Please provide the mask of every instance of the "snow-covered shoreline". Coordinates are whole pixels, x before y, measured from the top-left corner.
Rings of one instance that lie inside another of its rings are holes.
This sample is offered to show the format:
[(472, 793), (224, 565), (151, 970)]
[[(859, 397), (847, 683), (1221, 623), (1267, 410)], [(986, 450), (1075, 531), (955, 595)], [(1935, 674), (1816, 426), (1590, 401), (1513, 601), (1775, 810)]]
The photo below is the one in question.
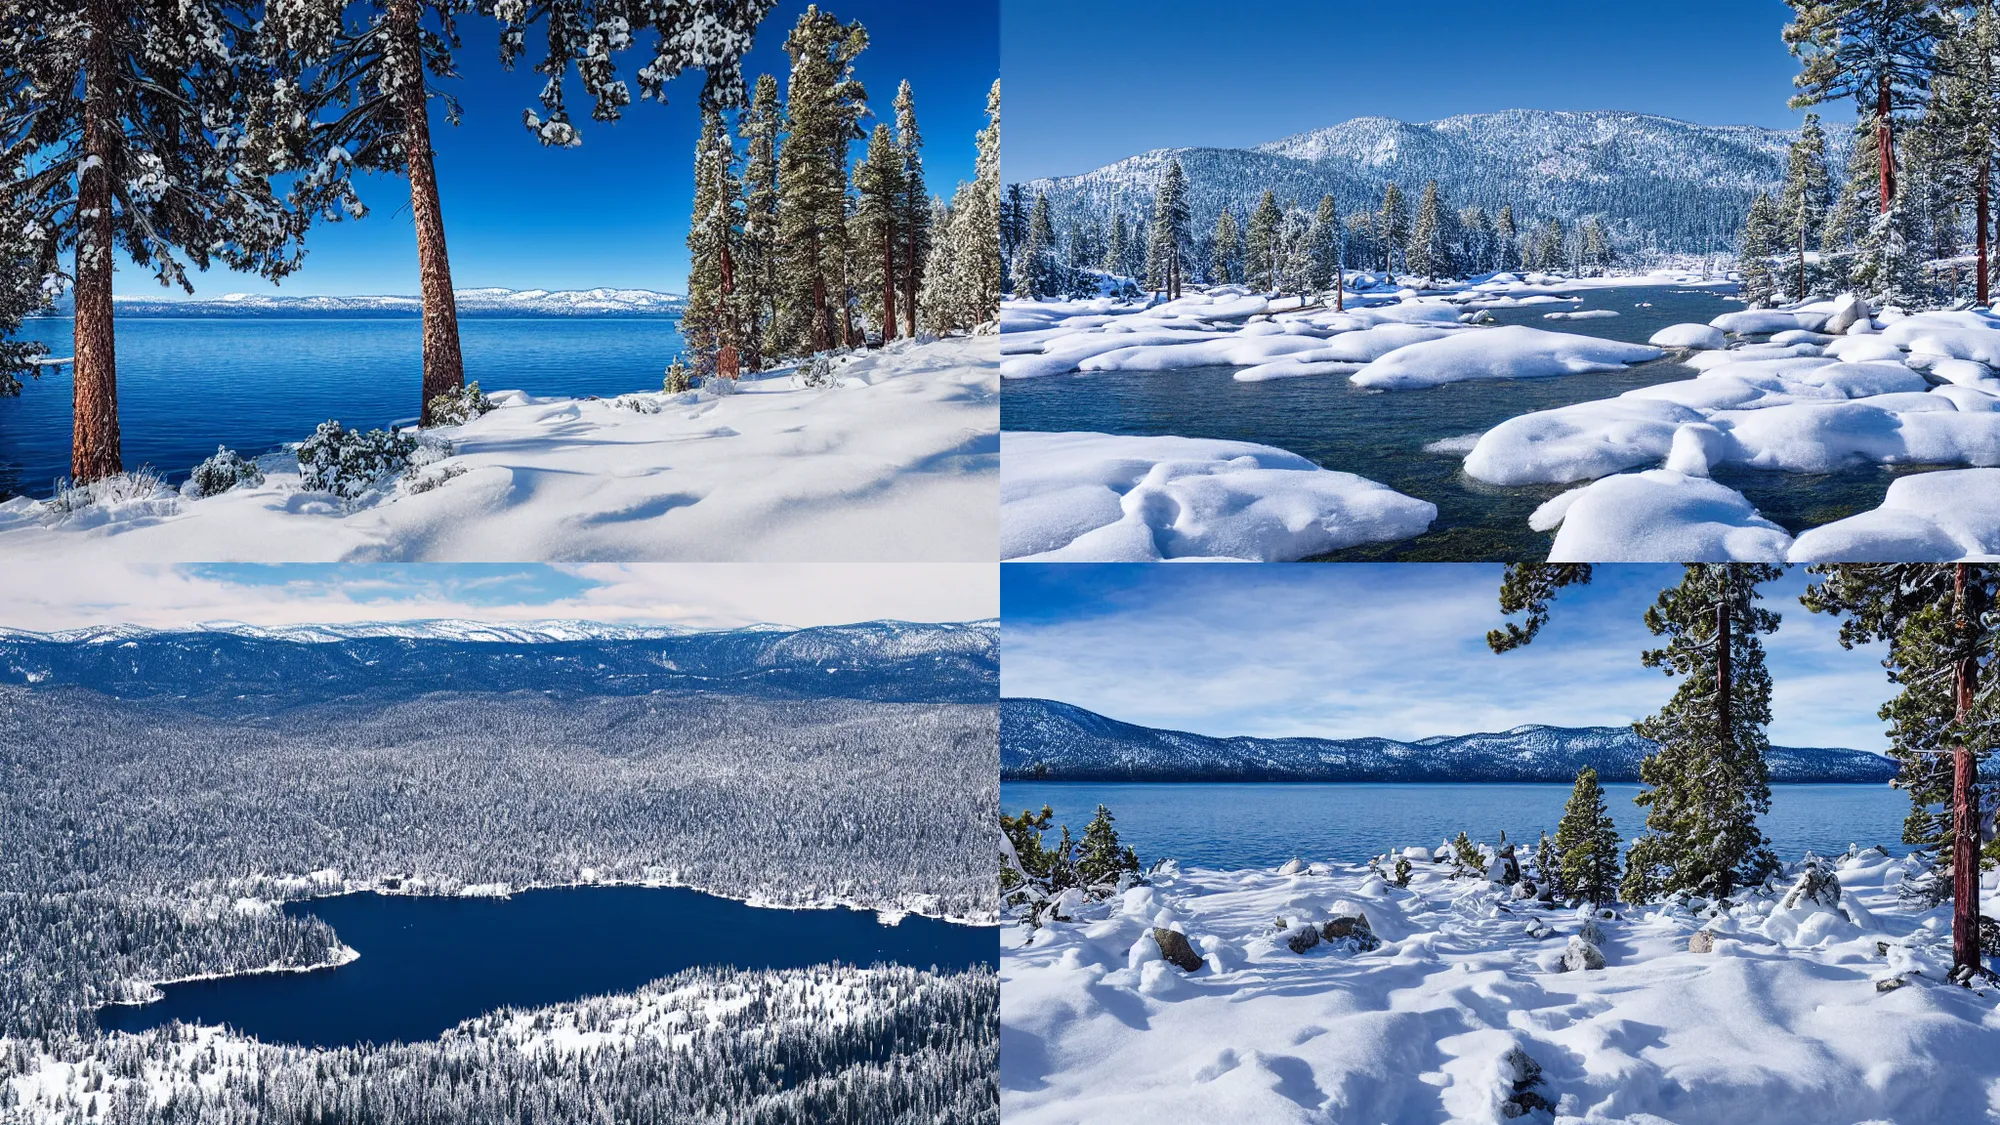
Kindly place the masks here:
[[(1858, 847), (1829, 863), (1841, 886), (1836, 897), (1792, 894), (1801, 869), (1717, 912), (1703, 905), (1617, 906), (1611, 914), (1541, 904), (1482, 876), (1454, 879), (1420, 847), (1409, 886), (1401, 889), (1361, 864), (1295, 862), (1276, 871), (1163, 868), (1145, 885), (1097, 903), (1069, 902), (1066, 921), (1002, 931), (1002, 1108), (1006, 1120), (1034, 1125), (1105, 1120), (1422, 1123), (1507, 1121), (1525, 1089), (1546, 1097), (1563, 1125), (1688, 1125), (1724, 1121), (1819, 1125), (1829, 1122), (1982, 1120), (2000, 1091), (2000, 991), (1949, 984), (1949, 906), (1924, 909), (1898, 894), (1913, 861)], [(1307, 942), (1297, 930), (1363, 914), (1379, 948), (1344, 937)], [(1203, 964), (1192, 973), (1164, 961), (1154, 928), (1180, 931)], [(1564, 958), (1579, 935), (1603, 953), (1606, 967), (1565, 971)], [(1534, 1061), (1540, 1082), (1529, 1081), (1514, 1052)]]
[(296, 463), (286, 455), (263, 458), (265, 480), (200, 500), (165, 490), (61, 513), (25, 497), (0, 503), (0, 557), (19, 559), (145, 558), (150, 561), (989, 561), (996, 556), (998, 373), (992, 337), (953, 338), (891, 346), (835, 360), (835, 387), (805, 387), (789, 368), (742, 380), (732, 393), (636, 393), (612, 399), (537, 398), (515, 391), (493, 395), (497, 409), (462, 425), (425, 432), (452, 445), (451, 456), (390, 477), (349, 505), (329, 493), (303, 490)]

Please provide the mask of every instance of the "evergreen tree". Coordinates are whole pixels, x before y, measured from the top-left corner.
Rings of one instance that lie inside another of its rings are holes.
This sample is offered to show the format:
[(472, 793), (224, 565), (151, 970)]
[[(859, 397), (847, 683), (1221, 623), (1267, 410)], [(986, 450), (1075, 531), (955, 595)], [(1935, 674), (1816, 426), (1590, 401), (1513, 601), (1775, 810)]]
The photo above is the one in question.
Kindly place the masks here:
[(741, 184), (736, 175), (734, 146), (718, 109), (706, 109), (694, 164), (694, 196), (687, 244), (691, 256), (686, 300), (680, 330), (695, 358), (694, 371), (703, 376), (737, 377), (739, 365), (739, 296), (736, 290), (736, 253), (741, 238), (742, 206)]
[(879, 122), (874, 128), (866, 155), (854, 172), (858, 232), (857, 248), (863, 281), (863, 304), (869, 319), (879, 326), (883, 344), (895, 338), (899, 321), (896, 305), (901, 282), (899, 268), (904, 239), (901, 222), (906, 210), (905, 152), (894, 141), (889, 125)]
[(1586, 276), (1601, 276), (1608, 272), (1614, 263), (1614, 253), (1610, 233), (1599, 216), (1593, 215), (1586, 218), (1580, 226), (1579, 233), (1581, 263)]
[(1776, 282), (1772, 266), (1772, 258), (1779, 244), (1777, 212), (1768, 193), (1759, 192), (1754, 197), (1739, 239), (1737, 254), (1743, 279), (1741, 287), (1742, 294), (1749, 308), (1766, 308), (1775, 302)]
[(846, 260), (849, 249), (847, 213), (848, 154), (850, 142), (864, 138), (858, 123), (866, 111), (866, 91), (853, 72), (854, 59), (868, 46), (868, 34), (859, 22), (846, 23), (810, 4), (784, 41), (791, 68), (786, 91), (786, 113), (789, 131), (778, 157), (779, 300), (778, 335), (785, 354), (827, 351), (846, 340), (839, 316), (844, 309)]
[(1545, 271), (1561, 270), (1566, 266), (1565, 257), (1566, 231), (1560, 219), (1552, 216), (1543, 225), (1536, 239), (1533, 267)]
[(1157, 188), (1149, 249), (1147, 279), (1150, 288), (1172, 300), (1180, 296), (1183, 273), (1183, 254), (1188, 235), (1190, 213), (1187, 199), (1185, 175), (1179, 160), (1171, 160), (1163, 172)]
[[(23, 388), (22, 379), (40, 377), (48, 350), (43, 344), (17, 338), (23, 319), (48, 306), (47, 275), (43, 265), (49, 253), (41, 244), (46, 235), (45, 229), (30, 220), (18, 197), (0, 195), (0, 397), (18, 396)], [(19, 166), (6, 164), (0, 156), (0, 182), (17, 183), (20, 178)]]
[(1536, 877), (1550, 898), (1561, 897), (1561, 873), (1552, 841), (1545, 830), (1540, 833), (1535, 855), (1535, 865)]
[(954, 286), (964, 296), (963, 318), (970, 327), (997, 326), (1003, 259), (1000, 253), (998, 228), (1001, 158), (1001, 83), (997, 78), (990, 88), (987, 106), (988, 125), (976, 135), (975, 177), (963, 205), (954, 208), (964, 216), (963, 238), (955, 258), (959, 277)]
[(1127, 275), (1131, 251), (1125, 214), (1121, 210), (1113, 215), (1101, 268), (1112, 275)]
[(1804, 300), (1811, 293), (1807, 256), (1809, 251), (1818, 249), (1820, 233), (1825, 225), (1833, 194), (1830, 170), (1827, 163), (1827, 141), (1817, 114), (1807, 113), (1798, 138), (1790, 147), (1786, 178), (1776, 203), (1776, 218), (1783, 235), (1782, 241), (1793, 255), (1792, 287), (1798, 300)]
[(1310, 214), (1295, 206), (1287, 209), (1279, 225), (1273, 249), (1275, 281), (1274, 289), (1278, 292), (1305, 295), (1312, 290), (1313, 261), (1310, 237), (1312, 224)]
[(1877, 146), (1869, 141), (1873, 134), (1871, 117), (1857, 125), (1843, 184), (1821, 230), (1821, 264), (1830, 284), (1842, 288), (1851, 287), (1861, 250), (1878, 210), (1877, 204), (1879, 153)]
[(1000, 206), (1000, 231), (1003, 261), (1011, 265), (1025, 240), (1028, 215), (1028, 206), (1022, 184), (1016, 183), (1008, 185)]
[(1055, 259), (1055, 237), (1046, 193), (1038, 193), (1032, 209), (1023, 246), (1015, 261), (1014, 286), (1016, 295), (1031, 300), (1046, 299), (1060, 295), (1062, 287)]
[(1852, 281), (1856, 288), (1870, 297), (1878, 308), (1893, 306), (1913, 311), (1928, 305), (1923, 248), (1923, 232), (1914, 202), (1899, 199), (1886, 211), (1878, 213), (1871, 222), (1854, 259)]
[(1634, 800), (1647, 809), (1646, 832), (1631, 846), (1621, 896), (1633, 904), (1683, 892), (1724, 899), (1741, 886), (1759, 883), (1780, 867), (1755, 821), (1769, 806), (1766, 727), (1770, 718), (1771, 683), (1758, 637), (1776, 630), (1779, 616), (1759, 606), (1758, 586), (1783, 574), (1782, 567), (1762, 564), (1689, 564), (1680, 585), (1663, 592), (1644, 620), (1653, 635), (1666, 637), (1666, 646), (1643, 653), (1642, 661), (1682, 680), (1668, 704), (1633, 729), (1658, 747), (1641, 763), (1641, 781), (1649, 787)]
[(1523, 623), (1508, 622), (1499, 630), (1490, 631), (1485, 637), (1490, 649), (1498, 655), (1530, 644), (1548, 620), (1550, 604), (1558, 592), (1567, 587), (1590, 584), (1594, 573), (1591, 564), (1507, 564), (1499, 594), (1501, 611), (1508, 616), (1526, 614)]
[(1963, 169), (1953, 180), (1972, 201), (1976, 264), (1975, 303), (1990, 306), (1994, 265), (1991, 254), (1993, 165), (2000, 156), (2000, 12), (1990, 3), (1981, 3), (1970, 13), (1947, 10), (1947, 29), (1938, 46), (1938, 70), (1942, 73), (1926, 115), (1944, 136), (1943, 146)]
[(1399, 186), (1393, 181), (1386, 186), (1382, 203), (1376, 217), (1375, 230), (1385, 274), (1394, 275), (1393, 252), (1408, 243), (1411, 221), (1408, 206)]
[(923, 281), (923, 268), (930, 251), (932, 203), (925, 180), (921, 153), (922, 139), (915, 115), (913, 94), (907, 79), (901, 85), (894, 103), (897, 120), (897, 146), (903, 161), (903, 189), (899, 207), (898, 223), (900, 230), (902, 303), (907, 336), (917, 336), (919, 317), (918, 303)]
[(1468, 272), (1473, 274), (1492, 270), (1495, 252), (1493, 225), (1484, 208), (1476, 205), (1461, 210), (1459, 217), (1461, 235), (1458, 256)]
[[(8, 239), (8, 251), (33, 255), (36, 280), (74, 288), (72, 478), (84, 483), (122, 471), (112, 293), (118, 251), (165, 284), (192, 290), (186, 273), (217, 261), (276, 280), (295, 268), (317, 190), (343, 194), (346, 169), (336, 162), (321, 170), (300, 154), (305, 144), (271, 103), (273, 77), (252, 53), (255, 7), (236, 0), (17, 0), (0, 9), (0, 150), (15, 167), (6, 206), (20, 224)], [(272, 190), (271, 176), (304, 171), (289, 201)], [(58, 256), (73, 250), (73, 270), (63, 271)], [(0, 382), (15, 390), (17, 365)]]
[(1919, 108), (1927, 99), (1935, 42), (1944, 29), (1936, 0), (1786, 0), (1795, 18), (1783, 31), (1784, 41), (1802, 62), (1802, 71), (1794, 80), (1800, 92), (1790, 100), (1795, 109), (1851, 98), (1872, 112), (1878, 176), (1878, 211), (1888, 211), (1896, 196), (1892, 119), (1901, 110)]
[(1427, 183), (1422, 195), (1405, 253), (1406, 263), (1411, 272), (1423, 275), (1427, 285), (1434, 283), (1439, 275), (1450, 271), (1447, 237), (1437, 182), (1433, 180)]
[(1962, 564), (1829, 564), (1810, 568), (1818, 579), (1802, 599), (1809, 610), (1843, 616), (1839, 638), (1844, 647), (1886, 642), (1888, 678), (1901, 689), (1879, 712), (1890, 725), (1890, 755), (1899, 765), (1895, 785), (1910, 794), (1911, 811), (1904, 824), (1903, 839), (1927, 855), (1939, 876), (1934, 902), (1950, 896), (1954, 903), (1953, 942), (1956, 973), (1980, 968), (1979, 906), (1982, 815), (1978, 765), (1992, 752), (2000, 725), (2000, 621), (1992, 612), (2000, 603), (2000, 567)]
[[(933, 201), (930, 228), (933, 232), (931, 250), (925, 266), (923, 287), (920, 293), (922, 324), (935, 336), (971, 327), (963, 315), (966, 303), (959, 289), (960, 277), (958, 272), (960, 248), (965, 236), (957, 217), (956, 209), (940, 201)], [(956, 197), (962, 200), (966, 189), (961, 185)]]
[(1276, 288), (1278, 228), (1283, 214), (1276, 201), (1274, 192), (1267, 189), (1249, 220), (1245, 251), (1246, 282), (1267, 292)]
[(1621, 841), (1594, 768), (1586, 766), (1579, 771), (1553, 841), (1555, 896), (1569, 901), (1602, 904), (1616, 899), (1620, 866), (1618, 853)]
[(1218, 283), (1233, 283), (1242, 280), (1244, 252), (1243, 240), (1233, 213), (1226, 206), (1218, 214), (1210, 265), (1211, 281)]
[(777, 152), (784, 125), (775, 77), (767, 74), (758, 76), (749, 107), (738, 117), (738, 130), (747, 142), (743, 178), (744, 199), (740, 264), (736, 272), (743, 313), (741, 336), (744, 368), (754, 372), (762, 369), (764, 356), (777, 354), (780, 345), (773, 333), (779, 306), (779, 249)]
[(1322, 292), (1330, 287), (1335, 290), (1336, 308), (1344, 308), (1344, 255), (1342, 243), (1343, 228), (1334, 198), (1331, 194), (1324, 194), (1316, 207), (1308, 234), (1309, 252), (1312, 264), (1308, 281), (1311, 291)]
[(1495, 252), (1494, 266), (1497, 272), (1515, 271), (1521, 269), (1519, 234), (1512, 206), (1508, 204), (1503, 206), (1495, 222)]
[(1099, 804), (1085, 831), (1077, 857), (1076, 868), (1080, 883), (1087, 886), (1117, 883), (1121, 875), (1138, 873), (1140, 869), (1139, 859), (1130, 847), (1121, 847), (1113, 822), (1115, 818), (1103, 804)]

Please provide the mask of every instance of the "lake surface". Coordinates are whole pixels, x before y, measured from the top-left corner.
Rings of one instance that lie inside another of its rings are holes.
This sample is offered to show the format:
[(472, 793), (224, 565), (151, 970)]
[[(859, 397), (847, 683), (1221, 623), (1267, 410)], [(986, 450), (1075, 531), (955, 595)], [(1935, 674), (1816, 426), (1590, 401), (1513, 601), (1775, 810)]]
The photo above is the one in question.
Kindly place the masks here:
[[(1500, 487), (1469, 479), (1461, 470), (1466, 445), (1454, 452), (1426, 450), (1429, 444), (1480, 433), (1514, 416), (1692, 377), (1697, 373), (1683, 364), (1662, 360), (1616, 372), (1540, 379), (1460, 382), (1422, 390), (1382, 392), (1357, 389), (1343, 376), (1316, 376), (1240, 384), (1229, 366), (1158, 372), (1117, 372), (1008, 381), (1002, 395), (1002, 429), (1184, 436), (1259, 442), (1303, 455), (1325, 468), (1355, 473), (1438, 505), (1439, 516), (1426, 535), (1394, 544), (1364, 546), (1330, 555), (1328, 559), (1541, 561), (1553, 538), (1526, 526), (1536, 506), (1574, 485)], [(1743, 306), (1711, 291), (1637, 286), (1584, 291), (1582, 302), (1491, 310), (1496, 321), (1639, 343), (1669, 324), (1706, 321)], [(1894, 476), (1922, 469), (1868, 467), (1820, 476), (1733, 468), (1716, 469), (1714, 479), (1745, 494), (1766, 516), (1795, 533), (1878, 505)], [(1545, 321), (1545, 312), (1614, 309), (1618, 317), (1572, 321)]]
[[(1533, 844), (1544, 829), (1553, 835), (1572, 786), (1565, 784), (1094, 783), (1090, 782), (1003, 782), (1000, 806), (1011, 814), (1048, 805), (1055, 810), (1054, 825), (1068, 824), (1077, 839), (1100, 802), (1111, 810), (1122, 842), (1136, 849), (1144, 865), (1169, 856), (1187, 865), (1228, 868), (1277, 866), (1292, 858), (1359, 862), (1403, 846), (1434, 846), (1461, 831), (1491, 844), (1504, 829), (1509, 839)], [(1849, 843), (1880, 844), (1896, 855), (1909, 851), (1901, 842), (1902, 822), (1909, 809), (1908, 795), (1881, 784), (1793, 784), (1772, 786), (1773, 801), (1760, 826), (1783, 859), (1794, 862), (1808, 849), (1824, 855), (1845, 850)], [(1613, 819), (1627, 840), (1643, 830), (1644, 810), (1631, 802), (1642, 787), (1636, 784), (1605, 784), (1606, 802)]]
[[(150, 465), (176, 484), (220, 443), (251, 456), (303, 439), (328, 418), (362, 429), (414, 423), (421, 404), (421, 324), (419, 318), (132, 317), (117, 321), (117, 354), (124, 461), (128, 468)], [(487, 390), (518, 389), (539, 395), (613, 395), (660, 389), (664, 370), (683, 347), (676, 320), (665, 317), (465, 318), (459, 322), (466, 375)], [(65, 366), (27, 383), (19, 399), (0, 399), (0, 495), (48, 496), (54, 478), (68, 475), (72, 421), (70, 372)], [(73, 356), (72, 322), (65, 317), (27, 320), (22, 336), (47, 344), (53, 357)]]
[(99, 1022), (107, 1030), (139, 1031), (177, 1020), (230, 1026), (264, 1041), (324, 1047), (432, 1039), (459, 1022), (503, 1006), (537, 1006), (632, 989), (659, 977), (702, 965), (784, 970), (837, 961), (865, 966), (879, 961), (954, 971), (997, 962), (997, 931), (910, 915), (894, 926), (881, 924), (874, 913), (847, 909), (786, 910), (757, 907), (683, 888), (591, 887), (526, 891), (505, 899), (354, 894), (285, 905), (286, 913), (326, 920), (360, 958), (339, 968), (302, 973), (257, 974), (164, 986), (165, 998), (152, 1004), (101, 1008)]

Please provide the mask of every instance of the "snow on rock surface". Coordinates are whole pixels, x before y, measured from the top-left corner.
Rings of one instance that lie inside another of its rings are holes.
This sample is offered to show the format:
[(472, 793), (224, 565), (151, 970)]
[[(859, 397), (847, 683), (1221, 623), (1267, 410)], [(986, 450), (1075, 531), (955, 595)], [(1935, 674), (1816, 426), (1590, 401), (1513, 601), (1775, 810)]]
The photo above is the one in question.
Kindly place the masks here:
[[(1782, 905), (1801, 868), (1712, 915), (1674, 906), (1621, 906), (1592, 942), (1575, 910), (1543, 907), (1482, 879), (1453, 880), (1423, 855), (1407, 890), (1389, 885), (1358, 864), (1313, 864), (1312, 874), (1166, 868), (1147, 886), (1084, 908), (1071, 923), (1002, 929), (1000, 1112), (1009, 1125), (1063, 1125), (1086, 1121), (1282, 1123), (1362, 1122), (1398, 1125), (1535, 1120), (1633, 1125), (1703, 1125), (1724, 1120), (1796, 1124), (1985, 1120), (2000, 1084), (2000, 995), (1949, 984), (1949, 905), (1925, 910), (1897, 895), (1913, 864), (1866, 848), (1825, 861), (1840, 885), (1838, 906), (1816, 898)], [(1296, 926), (1320, 922), (1344, 901), (1365, 912), (1382, 944), (1371, 952), (1327, 941), (1294, 953), (1274, 919)], [(1191, 975), (1127, 955), (1164, 918), (1185, 931), (1206, 959)], [(1603, 967), (1559, 972), (1572, 942), (1589, 942), (1603, 954)], [(1693, 935), (1706, 931), (1708, 952), (1690, 952)]]
[(1409, 538), (1424, 533), (1436, 515), (1436, 507), (1355, 475), (1322, 469), (1308, 459), (1276, 448), (1252, 443), (1173, 437), (1134, 437), (1087, 433), (1008, 432), (1002, 435), (1000, 558), (1042, 561), (1152, 561), (1193, 558), (1288, 561), (1360, 544)]
[(1793, 562), (1843, 561), (1856, 562), (1951, 561), (2000, 558), (2000, 468), (1979, 468), (1933, 472), (1896, 478), (1878, 508), (1813, 528), (1800, 535), (1790, 553)]
[(266, 483), (163, 509), (153, 500), (103, 506), (64, 520), (24, 497), (0, 503), (0, 551), (16, 558), (106, 555), (164, 561), (642, 560), (992, 560), (998, 472), (998, 361), (993, 337), (898, 343), (837, 362), (838, 387), (800, 387), (787, 369), (741, 380), (734, 394), (634, 394), (615, 399), (536, 398), (513, 391), (493, 396), (501, 407), (462, 426), (433, 431), (456, 447), (449, 459), (392, 478), (348, 510), (331, 494), (303, 490), (291, 457), (266, 457)]
[(1635, 562), (1784, 561), (1792, 539), (1782, 528), (1759, 515), (1741, 494), (1715, 482), (1667, 469), (1606, 477), (1567, 495), (1549, 561)]
[(1658, 331), (1650, 339), (1649, 343), (1662, 348), (1719, 349), (1727, 347), (1727, 336), (1722, 330), (1709, 325), (1687, 323), (1673, 325)]
[(1380, 357), (1349, 378), (1356, 385), (1373, 389), (1401, 390), (1475, 379), (1518, 379), (1621, 370), (1626, 365), (1658, 358), (1658, 348), (1513, 325), (1462, 332), (1443, 339), (1406, 346)]

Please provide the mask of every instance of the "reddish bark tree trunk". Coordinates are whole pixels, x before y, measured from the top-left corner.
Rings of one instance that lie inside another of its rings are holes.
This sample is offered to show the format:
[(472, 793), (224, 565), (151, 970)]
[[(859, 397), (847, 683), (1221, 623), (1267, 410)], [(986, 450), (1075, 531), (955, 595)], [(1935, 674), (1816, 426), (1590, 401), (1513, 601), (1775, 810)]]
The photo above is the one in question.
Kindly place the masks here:
[(1896, 186), (1893, 156), (1893, 146), (1890, 123), (1891, 101), (1891, 88), (1889, 76), (1885, 74), (1879, 79), (1876, 130), (1880, 170), (1879, 187), (1881, 212), (1889, 212), (1894, 199)]
[[(1977, 790), (1977, 762), (1961, 736), (1954, 744), (1953, 935), (1954, 971), (1982, 968), (1979, 935), (1980, 814)], [(1972, 709), (1976, 674), (1976, 656), (1966, 655), (1954, 664), (1956, 721), (1963, 725)], [(1968, 565), (1955, 564), (1954, 579), (1955, 606), (1961, 631), (1977, 614), (1980, 608), (1972, 604), (1975, 594), (1968, 586)]]
[(885, 345), (895, 337), (897, 329), (895, 260), (895, 226), (893, 220), (888, 225), (885, 233), (883, 267), (884, 271), (883, 286), (884, 313), (883, 318), (882, 340)]
[(110, 0), (92, 0), (84, 9), (91, 31), (85, 53), (85, 153), (88, 164), (80, 174), (78, 187), (73, 374), (73, 433), (71, 478), (81, 484), (123, 471), (117, 407), (113, 291), (115, 229), (113, 187), (120, 146), (112, 76), (113, 52), (109, 29), (115, 17)]
[(401, 77), (399, 96), (405, 121), (404, 144), (410, 182), (412, 215), (417, 239), (423, 331), (422, 425), (431, 425), (430, 404), (435, 396), (458, 392), (465, 384), (452, 281), (428, 124), (427, 92), (421, 65), (420, 6), (417, 0), (393, 0), (388, 15), (390, 27), (417, 71)]

